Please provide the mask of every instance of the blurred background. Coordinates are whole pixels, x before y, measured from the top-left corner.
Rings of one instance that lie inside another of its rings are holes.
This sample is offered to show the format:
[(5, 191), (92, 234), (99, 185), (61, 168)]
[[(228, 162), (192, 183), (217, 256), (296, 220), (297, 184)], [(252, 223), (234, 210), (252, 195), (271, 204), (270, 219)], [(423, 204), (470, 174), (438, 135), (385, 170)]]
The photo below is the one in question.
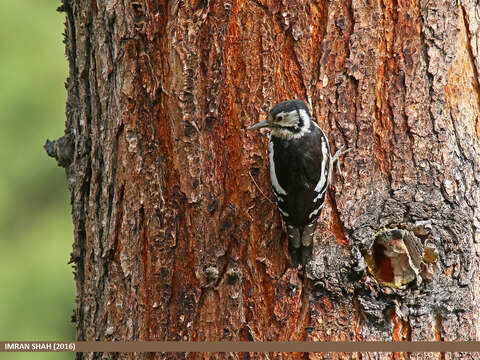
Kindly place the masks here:
[[(66, 93), (64, 85), (67, 74), (67, 64), (63, 45), (64, 14), (56, 12), (61, 0), (0, 0), (0, 341), (35, 340), (70, 341), (75, 339), (74, 326), (70, 321), (74, 306), (75, 289), (71, 265), (67, 264), (73, 240), (73, 229), (69, 199), (64, 170), (57, 166), (54, 159), (47, 157), (43, 147), (47, 138), (53, 140), (64, 134)], [(2, 353), (2, 359), (73, 359), (73, 353)]]

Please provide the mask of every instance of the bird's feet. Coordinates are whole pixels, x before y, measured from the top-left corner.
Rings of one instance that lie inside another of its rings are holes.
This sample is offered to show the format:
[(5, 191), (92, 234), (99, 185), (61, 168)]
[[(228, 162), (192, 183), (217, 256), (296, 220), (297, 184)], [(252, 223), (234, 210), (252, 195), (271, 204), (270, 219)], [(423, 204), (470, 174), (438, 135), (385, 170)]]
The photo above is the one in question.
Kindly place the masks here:
[(342, 174), (339, 159), (341, 156), (347, 153), (352, 150), (351, 148), (344, 150), (345, 146), (343, 144), (336, 152), (333, 156), (331, 160), (331, 169), (336, 161), (337, 165), (337, 168), (340, 176), (342, 176)]

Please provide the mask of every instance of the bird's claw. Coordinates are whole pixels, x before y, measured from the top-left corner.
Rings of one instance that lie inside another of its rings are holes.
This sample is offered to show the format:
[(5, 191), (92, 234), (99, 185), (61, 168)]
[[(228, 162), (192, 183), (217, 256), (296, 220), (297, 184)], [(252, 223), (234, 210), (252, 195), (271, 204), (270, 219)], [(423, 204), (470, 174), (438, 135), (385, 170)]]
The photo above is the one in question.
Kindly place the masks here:
[(341, 156), (347, 153), (352, 150), (351, 148), (344, 150), (345, 146), (343, 144), (335, 153), (332, 158), (332, 166), (335, 161), (337, 164), (337, 168), (340, 176), (341, 175), (342, 175), (339, 159)]

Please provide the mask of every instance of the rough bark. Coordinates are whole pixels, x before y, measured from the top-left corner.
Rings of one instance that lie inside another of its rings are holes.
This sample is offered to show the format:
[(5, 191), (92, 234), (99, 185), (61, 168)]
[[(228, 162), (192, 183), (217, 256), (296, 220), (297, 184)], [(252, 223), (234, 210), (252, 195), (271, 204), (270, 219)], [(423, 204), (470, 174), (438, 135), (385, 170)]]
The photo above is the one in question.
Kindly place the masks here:
[[(66, 137), (47, 145), (47, 151), (65, 165), (71, 193), (75, 238), (72, 255), (77, 286), (77, 308), (75, 312), (78, 340), (314, 340), (480, 340), (479, 298), (480, 182), (479, 6), (475, 1), (335, 0), (201, 0), (179, 1), (155, 0), (64, 0), (61, 9), (66, 12), (66, 45), (69, 67)], [(291, 98), (305, 99), (335, 148), (344, 145), (352, 149), (343, 159), (343, 177), (337, 174), (316, 235), (315, 259), (302, 274), (289, 267), (281, 221), (272, 199), (268, 175), (265, 137), (245, 129), (263, 117), (274, 103)], [(256, 358), (476, 358), (476, 354), (249, 354)], [(104, 354), (104, 358), (202, 358), (201, 354)], [(393, 243), (407, 250), (399, 265), (385, 253)], [(244, 354), (215, 354), (219, 358), (243, 358)], [(96, 358), (95, 354), (77, 354), (78, 358)]]

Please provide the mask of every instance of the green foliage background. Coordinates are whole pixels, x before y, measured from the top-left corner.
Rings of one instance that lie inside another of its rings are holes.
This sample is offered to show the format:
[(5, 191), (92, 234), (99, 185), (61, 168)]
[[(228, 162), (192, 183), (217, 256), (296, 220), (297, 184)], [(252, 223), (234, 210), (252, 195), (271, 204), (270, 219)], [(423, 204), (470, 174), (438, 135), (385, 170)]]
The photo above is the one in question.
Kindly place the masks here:
[[(19, 340), (74, 340), (74, 327), (70, 320), (74, 306), (74, 283), (71, 265), (67, 265), (73, 239), (73, 228), (65, 174), (62, 168), (57, 167), (54, 159), (48, 158), (43, 148), (46, 138), (56, 139), (64, 133), (67, 66), (63, 45), (64, 15), (55, 11), (59, 4), (59, 0), (0, 0), (0, 341)], [(73, 359), (72, 353), (3, 353), (1, 359)]]

